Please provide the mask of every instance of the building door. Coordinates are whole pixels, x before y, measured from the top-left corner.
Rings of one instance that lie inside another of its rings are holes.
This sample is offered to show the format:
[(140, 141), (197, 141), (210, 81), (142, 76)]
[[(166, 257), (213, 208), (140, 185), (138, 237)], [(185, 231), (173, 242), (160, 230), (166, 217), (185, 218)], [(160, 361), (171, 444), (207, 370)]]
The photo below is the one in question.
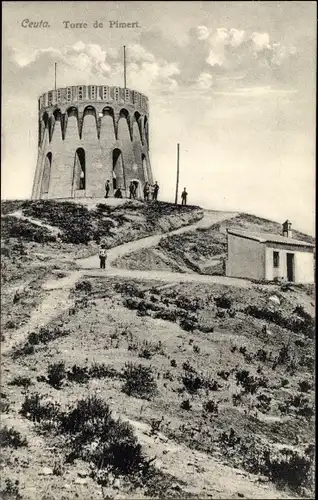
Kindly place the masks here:
[(294, 254), (288, 252), (286, 257), (287, 259), (287, 279), (289, 282), (293, 282), (294, 280)]

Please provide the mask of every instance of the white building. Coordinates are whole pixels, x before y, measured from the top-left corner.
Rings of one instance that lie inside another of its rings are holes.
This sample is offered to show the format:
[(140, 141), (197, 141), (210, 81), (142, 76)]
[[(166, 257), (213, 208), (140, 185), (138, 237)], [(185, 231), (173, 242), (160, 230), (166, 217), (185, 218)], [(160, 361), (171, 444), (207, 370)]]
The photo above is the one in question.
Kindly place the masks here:
[(226, 264), (226, 275), (230, 277), (237, 277), (271, 281), (275, 279), (281, 279), (297, 283), (314, 283), (314, 245), (303, 241), (292, 239), (291, 223), (287, 220), (283, 225), (283, 235), (264, 233), (260, 233), (248, 232), (237, 229), (227, 229), (227, 242), (228, 250)]

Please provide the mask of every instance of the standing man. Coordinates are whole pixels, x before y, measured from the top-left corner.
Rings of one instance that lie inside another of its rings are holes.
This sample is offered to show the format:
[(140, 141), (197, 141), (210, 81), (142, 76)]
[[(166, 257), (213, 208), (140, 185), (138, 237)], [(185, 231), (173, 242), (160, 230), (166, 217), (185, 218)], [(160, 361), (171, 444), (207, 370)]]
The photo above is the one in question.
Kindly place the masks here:
[(157, 201), (159, 189), (159, 186), (156, 180), (155, 183), (153, 187), (153, 198), (156, 202)]
[(187, 196), (188, 194), (185, 187), (181, 195), (182, 203), (182, 205), (187, 205)]
[(105, 269), (106, 265), (106, 260), (107, 256), (106, 252), (105, 243), (102, 242), (99, 250), (100, 268), (103, 269)]
[(110, 185), (109, 182), (111, 181), (107, 180), (105, 186), (105, 198), (108, 198), (110, 189)]
[(133, 182), (131, 180), (129, 187), (129, 199), (134, 199), (135, 197), (135, 186)]
[(149, 183), (147, 182), (146, 181), (144, 188), (143, 193), (144, 191), (144, 199), (145, 201), (149, 201), (149, 191), (150, 191), (149, 187)]

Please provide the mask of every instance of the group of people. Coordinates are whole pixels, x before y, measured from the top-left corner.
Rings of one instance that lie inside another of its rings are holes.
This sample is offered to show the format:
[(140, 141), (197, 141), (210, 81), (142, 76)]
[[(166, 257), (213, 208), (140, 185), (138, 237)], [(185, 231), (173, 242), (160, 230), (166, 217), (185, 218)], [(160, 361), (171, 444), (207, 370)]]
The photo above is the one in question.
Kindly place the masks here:
[[(154, 200), (152, 201), (157, 201), (158, 198), (159, 188), (157, 181), (152, 185), (148, 182), (145, 183), (143, 190), (144, 200), (147, 201)], [(136, 199), (137, 194), (138, 184), (133, 181), (131, 181), (129, 185), (129, 199)], [(114, 198), (123, 198), (123, 193), (122, 195), (123, 188), (118, 188), (114, 190)], [(109, 198), (110, 189), (111, 189), (109, 180), (107, 180), (105, 184), (105, 198)]]
[[(157, 181), (152, 185), (148, 182), (145, 183), (143, 190), (144, 200), (147, 201), (154, 200), (152, 201), (157, 201), (158, 198), (159, 188)], [(129, 199), (136, 199), (137, 194), (137, 190), (138, 184), (131, 180), (129, 187)], [(181, 205), (187, 205), (187, 198), (188, 194), (185, 187), (181, 195)], [(111, 181), (107, 180), (105, 186), (105, 198), (109, 198), (110, 188), (110, 182)], [(114, 192), (114, 198), (123, 198), (122, 192), (122, 188), (117, 188)]]
[(147, 182), (145, 183), (143, 191), (145, 201), (150, 201), (151, 198), (153, 201), (157, 201), (158, 197), (159, 190), (159, 186), (157, 182), (157, 180), (154, 185), (152, 185)]

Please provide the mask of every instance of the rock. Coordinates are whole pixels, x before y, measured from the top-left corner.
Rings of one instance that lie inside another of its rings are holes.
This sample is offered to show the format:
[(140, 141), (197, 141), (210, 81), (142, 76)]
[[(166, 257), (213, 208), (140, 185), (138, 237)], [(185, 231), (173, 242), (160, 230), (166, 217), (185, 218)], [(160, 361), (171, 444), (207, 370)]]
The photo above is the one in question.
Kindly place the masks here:
[(71, 485), (66, 483), (67, 484), (64, 484), (63, 488), (69, 490), (71, 489)]
[(44, 467), (41, 472), (41, 475), (53, 475), (53, 469), (48, 467)]
[(80, 478), (84, 478), (88, 476), (89, 475), (88, 471), (82, 470), (78, 471), (77, 473)]
[(268, 300), (275, 304), (280, 305), (280, 300), (278, 296), (274, 295), (273, 295), (269, 297)]
[(172, 489), (176, 491), (181, 491), (181, 489), (180, 485), (176, 484), (174, 484), (171, 486), (171, 490)]
[(239, 492), (238, 493), (238, 497), (243, 498), (244, 496), (244, 494)]
[(76, 477), (75, 484), (79, 484), (84, 485), (88, 483), (88, 479), (86, 478), (82, 478), (78, 477), (77, 479)]
[(120, 489), (121, 483), (120, 485), (120, 480), (117, 478), (116, 478), (113, 483), (113, 488), (118, 489)]

